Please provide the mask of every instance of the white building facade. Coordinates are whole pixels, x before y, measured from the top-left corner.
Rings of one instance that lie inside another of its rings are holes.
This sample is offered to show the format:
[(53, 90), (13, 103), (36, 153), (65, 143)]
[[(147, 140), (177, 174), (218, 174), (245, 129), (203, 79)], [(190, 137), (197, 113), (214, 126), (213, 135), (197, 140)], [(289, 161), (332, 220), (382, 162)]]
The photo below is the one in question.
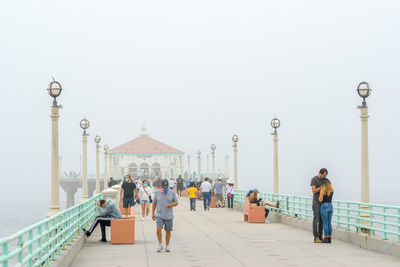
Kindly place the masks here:
[(184, 152), (150, 137), (150, 135), (145, 127), (143, 127), (138, 137), (112, 149), (110, 153), (116, 155), (118, 170), (118, 175), (122, 176), (128, 174), (135, 178), (144, 179), (164, 178), (171, 179), (171, 178), (175, 179), (181, 174), (183, 178), (183, 168)]

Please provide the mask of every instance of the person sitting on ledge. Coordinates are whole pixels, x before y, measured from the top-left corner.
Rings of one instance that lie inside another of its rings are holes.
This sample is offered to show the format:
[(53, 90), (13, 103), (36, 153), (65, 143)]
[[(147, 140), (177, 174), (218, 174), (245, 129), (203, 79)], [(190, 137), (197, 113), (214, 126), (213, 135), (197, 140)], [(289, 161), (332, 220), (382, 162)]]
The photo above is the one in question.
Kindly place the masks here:
[(100, 242), (107, 242), (106, 237), (105, 227), (111, 225), (111, 220), (114, 219), (119, 219), (121, 218), (121, 214), (119, 209), (116, 204), (109, 201), (107, 202), (103, 199), (97, 203), (97, 210), (99, 214), (95, 219), (92, 224), (88, 231), (84, 228), (82, 228), (82, 229), (88, 238), (89, 237), (97, 226), (99, 223), (101, 227), (101, 229), (102, 239), (98, 241)]
[(266, 206), (270, 206), (272, 207), (279, 208), (280, 203), (278, 200), (276, 204), (275, 204), (265, 201), (261, 198), (258, 198), (258, 193), (260, 192), (256, 189), (252, 190), (251, 189), (247, 195), (250, 203), (254, 203), (258, 205), (256, 206), (265, 206), (265, 218), (267, 218), (268, 214), (269, 214), (269, 210)]

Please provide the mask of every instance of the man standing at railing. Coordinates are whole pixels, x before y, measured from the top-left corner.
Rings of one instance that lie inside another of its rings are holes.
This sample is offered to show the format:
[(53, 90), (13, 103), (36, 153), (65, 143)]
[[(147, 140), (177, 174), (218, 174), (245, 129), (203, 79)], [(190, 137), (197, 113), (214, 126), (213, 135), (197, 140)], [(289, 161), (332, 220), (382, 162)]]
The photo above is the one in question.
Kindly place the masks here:
[(328, 175), (328, 171), (326, 168), (322, 168), (316, 176), (311, 179), (311, 185), (313, 196), (313, 203), (312, 207), (313, 211), (313, 227), (314, 243), (322, 243), (323, 238), (322, 237), (323, 225), (320, 213), (320, 203), (318, 199), (320, 194), (320, 189), (323, 179), (327, 179), (326, 176)]

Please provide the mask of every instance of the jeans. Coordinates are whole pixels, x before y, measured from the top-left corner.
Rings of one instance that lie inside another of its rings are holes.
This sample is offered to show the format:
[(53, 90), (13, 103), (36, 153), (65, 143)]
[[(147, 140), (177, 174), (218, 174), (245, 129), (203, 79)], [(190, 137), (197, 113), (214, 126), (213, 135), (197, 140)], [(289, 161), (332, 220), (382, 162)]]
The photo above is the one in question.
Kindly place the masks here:
[(320, 210), (322, 221), (323, 221), (324, 235), (329, 237), (332, 236), (332, 227), (331, 223), (333, 212), (333, 206), (331, 202), (325, 202), (321, 204), (321, 206)]
[(228, 208), (233, 209), (234, 195), (235, 194), (231, 194), (231, 198), (227, 198), (228, 204)]
[(209, 208), (211, 201), (211, 193), (209, 192), (203, 192), (202, 195), (203, 197), (204, 209), (205, 211), (208, 207)]
[(190, 198), (190, 210), (195, 210), (196, 208), (196, 198)]
[(319, 204), (318, 200), (313, 200), (313, 206), (312, 204), (313, 214), (313, 234), (315, 238), (318, 237), (322, 237), (322, 233), (323, 225), (320, 213), (320, 202)]

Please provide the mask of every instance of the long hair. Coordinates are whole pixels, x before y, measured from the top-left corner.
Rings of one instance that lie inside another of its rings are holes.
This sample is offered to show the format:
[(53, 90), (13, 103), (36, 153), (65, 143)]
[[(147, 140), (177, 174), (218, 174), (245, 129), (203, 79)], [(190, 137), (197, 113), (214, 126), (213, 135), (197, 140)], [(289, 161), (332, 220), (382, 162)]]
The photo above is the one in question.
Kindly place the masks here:
[(334, 189), (331, 183), (328, 179), (323, 179), (322, 181), (320, 193), (323, 195), (327, 195), (328, 197), (333, 191), (334, 193)]
[(252, 192), (254, 193), (250, 193), (249, 198), (249, 202), (252, 203), (257, 203), (258, 199), (258, 193), (256, 192)]

